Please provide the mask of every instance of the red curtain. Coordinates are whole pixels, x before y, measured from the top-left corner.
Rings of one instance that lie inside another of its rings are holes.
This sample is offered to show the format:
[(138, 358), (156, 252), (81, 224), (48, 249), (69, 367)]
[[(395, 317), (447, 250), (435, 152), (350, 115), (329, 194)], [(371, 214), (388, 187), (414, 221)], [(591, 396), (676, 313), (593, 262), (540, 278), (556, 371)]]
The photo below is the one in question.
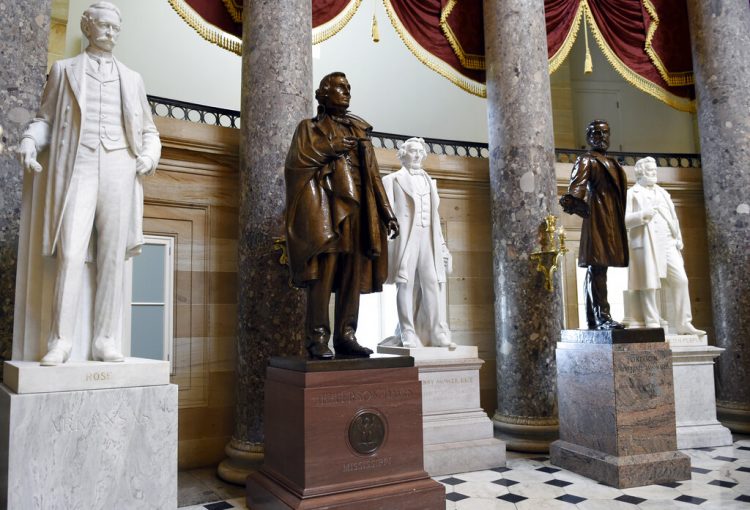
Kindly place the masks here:
[[(605, 56), (626, 81), (678, 109), (694, 110), (694, 89), (686, 4), (684, 0), (545, 0), (548, 55), (551, 73), (563, 62), (579, 32), (580, 24), (584, 18)], [(429, 67), (469, 92), (482, 96), (485, 92), (483, 21), (483, 0), (383, 0), (387, 12), (400, 37), (416, 57)], [(202, 36), (235, 52), (240, 52), (242, 0), (168, 0), (172, 5)], [(345, 25), (363, 0), (312, 0), (314, 41), (319, 42), (333, 35)], [(221, 32), (235, 35), (234, 40), (226, 44)], [(198, 21), (184, 8), (185, 4), (197, 14)]]
[[(168, 0), (174, 9), (202, 36), (210, 41), (235, 52), (239, 53), (239, 43), (229, 45), (217, 34), (217, 30), (241, 40), (242, 34), (242, 22), (243, 0)], [(312, 0), (312, 30), (321, 32), (316, 41), (320, 42), (334, 34), (347, 23), (363, 0)], [(273, 8), (273, 3), (269, 3), (269, 8)]]

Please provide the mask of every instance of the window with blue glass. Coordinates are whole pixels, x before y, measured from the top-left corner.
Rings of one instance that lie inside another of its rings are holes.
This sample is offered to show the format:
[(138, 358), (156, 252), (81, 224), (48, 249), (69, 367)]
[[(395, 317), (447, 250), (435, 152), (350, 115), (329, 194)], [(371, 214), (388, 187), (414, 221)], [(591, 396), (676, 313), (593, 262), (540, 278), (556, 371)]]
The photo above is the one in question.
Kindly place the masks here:
[(130, 356), (171, 361), (173, 341), (173, 290), (174, 268), (174, 239), (170, 237), (148, 235), (141, 254), (133, 259), (132, 282), (130, 348)]

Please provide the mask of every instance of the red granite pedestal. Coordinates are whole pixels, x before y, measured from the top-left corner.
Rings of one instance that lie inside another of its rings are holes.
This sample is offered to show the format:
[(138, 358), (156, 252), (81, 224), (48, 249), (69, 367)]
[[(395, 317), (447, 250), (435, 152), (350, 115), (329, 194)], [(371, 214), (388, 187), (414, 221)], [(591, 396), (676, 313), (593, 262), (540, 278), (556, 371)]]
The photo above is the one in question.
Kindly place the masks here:
[(556, 351), (560, 439), (550, 446), (550, 463), (618, 488), (624, 488), (689, 479), (691, 475), (689, 457), (677, 451), (675, 411), (671, 353), (662, 329), (631, 329), (610, 331), (564, 330)]
[(387, 357), (363, 359), (312, 361), (299, 358), (272, 358), (267, 374), (265, 393), (265, 463), (261, 469), (247, 478), (247, 504), (251, 510), (325, 509), (350, 510), (442, 510), (445, 505), (444, 487), (429, 478), (423, 467), (421, 384), (412, 357)]

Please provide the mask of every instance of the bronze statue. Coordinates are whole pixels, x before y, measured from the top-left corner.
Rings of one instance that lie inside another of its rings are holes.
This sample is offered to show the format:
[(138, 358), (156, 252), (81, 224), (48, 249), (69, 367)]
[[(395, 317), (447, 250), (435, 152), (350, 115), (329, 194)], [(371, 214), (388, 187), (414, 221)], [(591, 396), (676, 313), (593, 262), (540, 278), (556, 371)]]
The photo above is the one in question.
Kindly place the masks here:
[(587, 140), (593, 149), (578, 157), (573, 167), (568, 191), (559, 201), (565, 213), (578, 215), (583, 218), (578, 265), (587, 269), (584, 287), (588, 328), (605, 330), (625, 328), (622, 324), (611, 319), (607, 293), (607, 267), (627, 267), (629, 261), (625, 215), (627, 184), (626, 174), (615, 158), (607, 156), (610, 132), (608, 123), (603, 120), (594, 120), (587, 127)]
[(305, 346), (311, 356), (318, 359), (330, 359), (334, 355), (328, 347), (330, 335), (329, 304), (331, 293), (336, 292), (333, 344), (337, 355), (368, 357), (373, 351), (358, 344), (355, 336), (358, 318), (360, 293), (380, 292), (387, 275), (387, 235), (398, 236), (399, 227), (384, 190), (370, 137), (371, 127), (365, 120), (348, 113), (351, 88), (343, 72), (334, 72), (323, 78), (317, 91), (318, 111), (315, 118), (302, 120), (296, 129), (285, 165), (286, 197), (286, 234), (289, 262), (293, 284), (307, 289), (306, 332)]

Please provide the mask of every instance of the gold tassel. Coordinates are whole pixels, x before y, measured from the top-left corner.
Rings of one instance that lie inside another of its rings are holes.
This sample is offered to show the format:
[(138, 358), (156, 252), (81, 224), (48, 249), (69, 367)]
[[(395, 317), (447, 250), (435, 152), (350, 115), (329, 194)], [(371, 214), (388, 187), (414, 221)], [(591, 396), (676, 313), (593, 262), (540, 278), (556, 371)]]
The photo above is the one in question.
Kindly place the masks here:
[(590, 52), (589, 45), (588, 37), (587, 18), (585, 11), (582, 15), (583, 15), (584, 26), (583, 27), (584, 32), (585, 48), (584, 74), (591, 74), (593, 71), (593, 67), (592, 56)]
[(371, 33), (373, 42), (378, 43), (380, 39), (379, 30), (378, 24), (375, 12), (373, 12), (372, 24)]

